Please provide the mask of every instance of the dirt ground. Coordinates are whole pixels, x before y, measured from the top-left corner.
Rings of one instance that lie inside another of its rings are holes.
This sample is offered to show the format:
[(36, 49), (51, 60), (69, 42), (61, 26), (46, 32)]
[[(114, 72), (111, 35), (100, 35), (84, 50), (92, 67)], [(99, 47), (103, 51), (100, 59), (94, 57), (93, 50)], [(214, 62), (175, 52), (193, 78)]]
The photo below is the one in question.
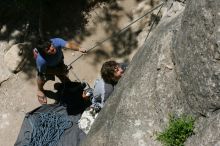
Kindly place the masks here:
[[(17, 73), (8, 80), (1, 85), (0, 90), (0, 146), (10, 146), (14, 145), (24, 117), (26, 113), (34, 109), (40, 105), (36, 97), (36, 92), (37, 88), (36, 81), (36, 72), (34, 69), (33, 72), (34, 76), (32, 77), (27, 76), (25, 73), (21, 72)], [(100, 76), (99, 73), (102, 63), (107, 60), (101, 56), (97, 61), (97, 55), (93, 53), (89, 53), (85, 55), (73, 64), (73, 69), (69, 73), (69, 77), (73, 81), (77, 79), (74, 73), (76, 74), (78, 78), (82, 81), (87, 81), (93, 88), (93, 84), (96, 78)], [(92, 35), (88, 37), (82, 42), (81, 46), (85, 48), (91, 48), (97, 42), (104, 39), (107, 35), (102, 28), (103, 24), (99, 24), (96, 26), (92, 22), (88, 23), (88, 27), (94, 26), (92, 27), (96, 27), (96, 31)], [(75, 58), (81, 54), (77, 52), (73, 52), (69, 50), (65, 50), (64, 53), (65, 59), (65, 63), (68, 64)], [(124, 11), (129, 12), (136, 7), (134, 0), (129, 1), (123, 1)], [(50, 81), (45, 84), (45, 89), (52, 90), (53, 92), (53, 84), (56, 82)], [(128, 24), (128, 20), (126, 17), (122, 17), (120, 23), (123, 24)], [(107, 41), (102, 47), (103, 49), (108, 48), (109, 43)], [(55, 100), (49, 99), (48, 103), (53, 103)], [(113, 55), (112, 59), (123, 60), (120, 58), (116, 58), (115, 59)], [(95, 19), (93, 15), (90, 20)], [(132, 58), (132, 56), (129, 57)], [(58, 79), (55, 80), (58, 81)]]

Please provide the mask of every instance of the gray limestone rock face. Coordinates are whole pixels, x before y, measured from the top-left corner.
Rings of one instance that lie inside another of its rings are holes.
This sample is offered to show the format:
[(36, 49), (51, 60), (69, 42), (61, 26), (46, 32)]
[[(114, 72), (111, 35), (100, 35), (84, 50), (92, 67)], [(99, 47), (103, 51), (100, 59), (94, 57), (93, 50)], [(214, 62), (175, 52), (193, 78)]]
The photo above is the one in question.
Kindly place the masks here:
[(195, 135), (194, 135), (187, 140), (187, 142), (185, 142), (185, 146), (219, 146), (220, 144), (220, 138), (219, 140), (220, 134), (220, 114), (218, 113), (216, 114), (214, 114), (208, 118), (201, 117), (196, 124), (197, 126), (196, 130), (195, 131)]
[[(82, 146), (139, 146), (161, 146), (161, 143), (156, 140), (156, 133), (162, 131), (168, 123), (169, 114), (192, 114), (198, 117), (196, 123), (195, 135), (190, 138), (186, 143), (188, 146), (201, 145), (208, 146), (219, 145), (220, 141), (219, 136), (220, 132), (219, 128), (220, 90), (220, 64), (218, 56), (219, 50), (217, 37), (219, 29), (219, 9), (220, 1), (212, 0), (188, 0), (185, 7), (181, 1), (175, 2), (167, 8), (167, 12), (162, 18), (158, 25), (144, 44), (136, 54), (124, 75), (115, 88), (114, 92), (107, 101), (105, 106), (99, 114)], [(177, 5), (178, 9), (174, 6)]]
[(217, 32), (219, 28), (219, 10), (220, 2), (212, 0), (204, 0), (198, 1), (192, 0), (187, 3), (186, 11), (185, 9), (181, 27), (181, 31), (180, 31), (176, 41), (174, 52), (177, 73), (179, 77), (181, 88), (183, 90), (184, 96), (194, 113), (197, 113), (206, 116), (210, 113), (220, 108), (220, 60), (216, 57), (219, 53), (219, 48), (217, 44)]
[(218, 44), (219, 40), (220, 16), (219, 10), (220, 6), (220, 1), (210, 0), (205, 0), (197, 1), (193, 0), (187, 2), (187, 6), (183, 16), (182, 27), (177, 39), (176, 46), (174, 53), (177, 69), (177, 74), (179, 75), (180, 85), (187, 103), (194, 114), (201, 116), (196, 123), (195, 135), (190, 138), (185, 144), (187, 146), (192, 146), (196, 145), (203, 146), (220, 146), (220, 140), (219, 138), (220, 134), (220, 117), (219, 119), (220, 113), (219, 111), (220, 107), (220, 62), (219, 55), (220, 49)]

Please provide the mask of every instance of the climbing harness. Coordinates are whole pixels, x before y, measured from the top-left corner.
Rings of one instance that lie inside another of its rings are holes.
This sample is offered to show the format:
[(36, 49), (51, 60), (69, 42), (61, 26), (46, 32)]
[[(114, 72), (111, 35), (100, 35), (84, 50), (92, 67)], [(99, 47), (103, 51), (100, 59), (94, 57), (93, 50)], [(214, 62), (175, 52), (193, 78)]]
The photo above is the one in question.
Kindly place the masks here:
[[(99, 42), (98, 42), (92, 47), (87, 50), (87, 52), (88, 52), (97, 47), (98, 46), (99, 46), (105, 42), (105, 41), (109, 40), (114, 37), (117, 36), (129, 28), (130, 26), (146, 16), (147, 15), (156, 9), (164, 5), (164, 2), (160, 4), (154, 8), (150, 10), (140, 17), (136, 19), (129, 24), (127, 26), (120, 30), (116, 33)], [(73, 68), (69, 67), (80, 58), (85, 54), (82, 54), (74, 60), (68, 65), (67, 65), (69, 70)]]

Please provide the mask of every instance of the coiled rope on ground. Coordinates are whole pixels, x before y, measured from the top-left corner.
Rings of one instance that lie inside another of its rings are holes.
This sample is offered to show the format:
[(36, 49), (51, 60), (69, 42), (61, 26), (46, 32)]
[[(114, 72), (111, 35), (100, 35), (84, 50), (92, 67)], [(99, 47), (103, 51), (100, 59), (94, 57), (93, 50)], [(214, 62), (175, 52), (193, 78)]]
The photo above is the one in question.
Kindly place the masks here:
[[(32, 131), (31, 136), (30, 143), (26, 146), (56, 146), (61, 136), (64, 132), (67, 129), (71, 127), (73, 123), (72, 122), (68, 117), (67, 115), (60, 114), (56, 112), (48, 112), (46, 113), (34, 113), (36, 114), (36, 118), (34, 122), (32, 122), (33, 126), (33, 133)], [(27, 132), (29, 132), (28, 130)]]

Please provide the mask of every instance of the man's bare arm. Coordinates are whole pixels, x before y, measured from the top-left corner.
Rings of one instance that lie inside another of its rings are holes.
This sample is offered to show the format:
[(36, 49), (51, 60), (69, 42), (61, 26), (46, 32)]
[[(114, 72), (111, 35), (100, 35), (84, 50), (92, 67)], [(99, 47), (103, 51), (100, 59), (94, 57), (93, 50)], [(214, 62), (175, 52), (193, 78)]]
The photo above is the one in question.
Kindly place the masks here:
[(79, 51), (80, 52), (85, 53), (88, 51), (85, 49), (80, 47), (79, 44), (74, 41), (71, 41), (67, 42), (67, 43), (65, 47), (71, 49), (75, 51)]

